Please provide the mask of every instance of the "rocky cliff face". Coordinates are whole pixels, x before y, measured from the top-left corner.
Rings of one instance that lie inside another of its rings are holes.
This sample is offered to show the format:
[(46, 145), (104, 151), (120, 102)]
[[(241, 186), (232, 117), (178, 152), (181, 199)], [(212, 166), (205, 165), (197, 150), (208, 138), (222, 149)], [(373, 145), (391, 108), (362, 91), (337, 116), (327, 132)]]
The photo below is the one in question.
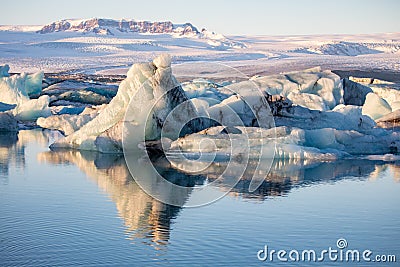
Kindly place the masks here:
[(72, 31), (87, 33), (91, 33), (111, 35), (116, 32), (125, 32), (148, 33), (174, 33), (182, 35), (197, 35), (199, 32), (196, 27), (189, 23), (181, 24), (174, 24), (170, 21), (162, 22), (139, 21), (131, 20), (118, 20), (93, 18), (86, 20), (61, 20), (44, 26), (37, 32), (43, 34), (55, 32)]

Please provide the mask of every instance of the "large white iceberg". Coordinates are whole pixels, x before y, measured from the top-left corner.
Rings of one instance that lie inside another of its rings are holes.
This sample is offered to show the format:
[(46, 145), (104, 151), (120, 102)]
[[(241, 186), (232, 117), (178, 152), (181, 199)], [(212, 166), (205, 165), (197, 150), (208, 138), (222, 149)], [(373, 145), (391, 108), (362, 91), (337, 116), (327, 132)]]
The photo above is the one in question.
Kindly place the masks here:
[[(127, 78), (121, 82), (117, 94), (98, 116), (84, 125), (77, 131), (51, 145), (52, 148), (64, 147), (85, 150), (93, 150), (108, 153), (115, 153), (122, 152), (122, 136), (125, 135), (133, 147), (145, 140), (155, 140), (161, 138), (161, 128), (165, 137), (178, 138), (180, 127), (186, 123), (186, 119), (198, 117), (196, 110), (187, 97), (173, 75), (170, 67), (171, 59), (169, 55), (161, 55), (152, 62), (133, 65), (127, 73)], [(197, 131), (196, 125), (188, 123), (189, 132)], [(171, 116), (170, 112), (179, 106), (181, 110)]]
[[(381, 125), (393, 125), (388, 113), (398, 117), (398, 113), (391, 113), (391, 105), (384, 99), (389, 97), (382, 92), (382, 97), (368, 87), (346, 80), (344, 86), (337, 75), (329, 71), (322, 71), (318, 68), (292, 73), (253, 78), (238, 82), (227, 82), (219, 84), (205, 80), (196, 80), (184, 83), (183, 89), (173, 75), (170, 67), (171, 61), (169, 55), (161, 55), (152, 62), (133, 65), (127, 73), (127, 78), (121, 82), (116, 96), (98, 112), (40, 118), (37, 122), (42, 127), (62, 130), (67, 136), (53, 143), (51, 148), (69, 148), (100, 151), (106, 153), (121, 153), (123, 148), (132, 148), (143, 147), (142, 141), (147, 141), (146, 148), (152, 148), (156, 151), (164, 150), (168, 155), (182, 154), (191, 157), (205, 156), (209, 160), (214, 154), (219, 158), (234, 157), (239, 160), (244, 154), (251, 158), (268, 157), (275, 156), (279, 158), (293, 159), (332, 160), (353, 155), (368, 154), (387, 154), (399, 151), (400, 137), (398, 133), (377, 127), (375, 120)], [(392, 98), (390, 103), (396, 103), (397, 98)], [(200, 119), (205, 116), (209, 121)]]

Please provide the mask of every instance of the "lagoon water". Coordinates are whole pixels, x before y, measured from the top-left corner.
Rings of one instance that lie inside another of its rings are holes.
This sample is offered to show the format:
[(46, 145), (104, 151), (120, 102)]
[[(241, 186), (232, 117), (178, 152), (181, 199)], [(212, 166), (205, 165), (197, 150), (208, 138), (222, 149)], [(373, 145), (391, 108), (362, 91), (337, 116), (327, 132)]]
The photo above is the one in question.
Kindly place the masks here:
[[(400, 164), (377, 161), (351, 160), (332, 163), (282, 162), (274, 163), (270, 175), (254, 193), (247, 192), (249, 181), (244, 179), (223, 198), (211, 204), (196, 208), (182, 208), (165, 205), (155, 200), (142, 191), (129, 173), (122, 157), (75, 151), (50, 151), (47, 146), (53, 137), (52, 133), (39, 130), (25, 130), (16, 135), (3, 133), (0, 137), (0, 266), (239, 266), (398, 266), (400, 258)], [(262, 261), (257, 258), (258, 251), (268, 246), (268, 250), (314, 250), (318, 252), (328, 248), (337, 249), (337, 239), (345, 239), (348, 246), (342, 250), (372, 250), (371, 261), (377, 255), (395, 255), (397, 262), (347, 262), (330, 260), (326, 255), (323, 262), (282, 262), (275, 256)], [(165, 172), (173, 179), (196, 186), (213, 177), (214, 173), (191, 176), (166, 168)], [(222, 184), (216, 190), (227, 190)], [(182, 198), (190, 198), (190, 193)]]

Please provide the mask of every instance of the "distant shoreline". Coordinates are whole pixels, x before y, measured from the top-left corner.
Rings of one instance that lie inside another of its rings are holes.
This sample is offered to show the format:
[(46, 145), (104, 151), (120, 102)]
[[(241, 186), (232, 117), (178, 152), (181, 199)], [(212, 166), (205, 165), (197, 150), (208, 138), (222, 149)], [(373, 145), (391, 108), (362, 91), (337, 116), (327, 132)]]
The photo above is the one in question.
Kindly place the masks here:
[(378, 70), (332, 70), (332, 72), (338, 75), (342, 78), (347, 78), (350, 76), (364, 78), (373, 78), (387, 81), (396, 83), (400, 83), (400, 73), (395, 71), (389, 70), (380, 70), (376, 69)]
[[(355, 77), (364, 78), (373, 78), (395, 83), (400, 83), (400, 71), (375, 69), (369, 70), (341, 70), (333, 69), (332, 72), (336, 74), (342, 78), (347, 78), (351, 76)], [(45, 76), (56, 77), (66, 79), (71, 79), (82, 80), (93, 79), (97, 81), (106, 82), (119, 82), (127, 76), (124, 74), (114, 74), (110, 73), (100, 74), (86, 74), (70, 72), (67, 72), (59, 72), (49, 73), (45, 72)], [(267, 76), (280, 73), (272, 73), (269, 71), (265, 71), (267, 72), (255, 73), (251, 74), (254, 75), (259, 74), (257, 75)], [(186, 77), (185, 81), (199, 77)], [(12, 75), (21, 73), (15, 72), (10, 74)], [(225, 77), (228, 79), (233, 77)], [(221, 80), (220, 78), (215, 80)]]

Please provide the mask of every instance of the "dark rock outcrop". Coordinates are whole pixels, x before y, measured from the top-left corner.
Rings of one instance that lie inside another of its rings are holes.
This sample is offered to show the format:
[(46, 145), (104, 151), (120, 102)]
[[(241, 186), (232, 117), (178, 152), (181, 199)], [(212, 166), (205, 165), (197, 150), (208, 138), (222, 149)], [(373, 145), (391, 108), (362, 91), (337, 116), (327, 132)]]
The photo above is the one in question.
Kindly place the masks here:
[(119, 20), (93, 18), (86, 20), (74, 24), (72, 20), (63, 20), (46, 25), (36, 33), (46, 34), (47, 33), (69, 31), (74, 31), (88, 33), (92, 33), (108, 35), (112, 35), (113, 30), (121, 32), (152, 33), (156, 33), (160, 34), (165, 33), (176, 33), (184, 35), (200, 34), (196, 27), (189, 23), (181, 24), (176, 24), (176, 25), (169, 21), (161, 22), (140, 21), (130, 20)]

